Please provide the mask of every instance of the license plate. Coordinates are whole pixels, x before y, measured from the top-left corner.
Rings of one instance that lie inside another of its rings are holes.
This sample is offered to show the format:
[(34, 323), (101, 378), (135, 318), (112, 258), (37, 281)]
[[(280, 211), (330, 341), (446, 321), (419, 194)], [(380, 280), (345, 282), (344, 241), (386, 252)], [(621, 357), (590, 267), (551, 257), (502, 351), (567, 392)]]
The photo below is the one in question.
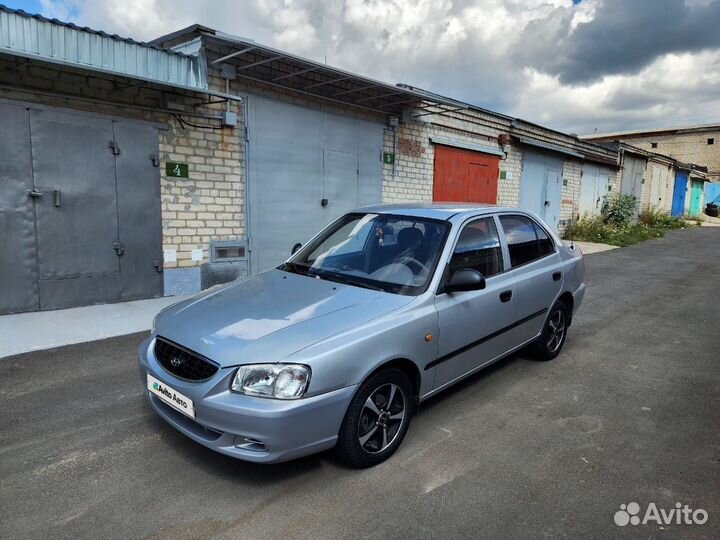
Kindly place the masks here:
[(195, 415), (194, 405), (192, 400), (149, 374), (147, 374), (147, 386), (148, 390), (170, 406), (182, 413), (194, 419)]

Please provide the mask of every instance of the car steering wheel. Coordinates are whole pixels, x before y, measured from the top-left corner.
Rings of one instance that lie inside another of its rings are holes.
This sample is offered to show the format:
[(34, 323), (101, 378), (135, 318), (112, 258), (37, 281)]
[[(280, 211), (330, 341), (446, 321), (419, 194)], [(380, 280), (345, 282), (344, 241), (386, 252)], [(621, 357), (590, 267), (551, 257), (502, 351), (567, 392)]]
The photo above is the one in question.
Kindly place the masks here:
[(408, 263), (416, 265), (423, 271), (429, 274), (430, 272), (429, 268), (423, 263), (411, 256), (404, 256), (397, 262), (401, 264), (409, 265)]

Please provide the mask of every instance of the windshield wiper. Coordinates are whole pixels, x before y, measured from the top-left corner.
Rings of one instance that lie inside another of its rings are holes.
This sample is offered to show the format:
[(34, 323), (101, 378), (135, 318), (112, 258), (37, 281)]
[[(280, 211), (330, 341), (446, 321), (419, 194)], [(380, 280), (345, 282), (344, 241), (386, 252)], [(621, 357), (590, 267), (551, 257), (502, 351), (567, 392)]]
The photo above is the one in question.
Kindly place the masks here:
[(307, 275), (310, 267), (287, 261), (279, 267), (281, 270), (302, 275)]
[(308, 275), (316, 276), (320, 278), (345, 284), (378, 291), (383, 292), (387, 292), (381, 287), (369, 284), (363, 281), (352, 279), (345, 275), (324, 270), (312, 269), (314, 270), (312, 274), (308, 273)]

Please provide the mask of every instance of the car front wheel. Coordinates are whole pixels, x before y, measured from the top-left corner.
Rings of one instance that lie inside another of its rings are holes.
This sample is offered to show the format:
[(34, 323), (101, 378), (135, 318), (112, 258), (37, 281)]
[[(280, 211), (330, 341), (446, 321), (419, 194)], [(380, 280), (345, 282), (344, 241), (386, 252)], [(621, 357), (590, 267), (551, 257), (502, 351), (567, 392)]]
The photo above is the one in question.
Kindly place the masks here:
[(375, 374), (362, 384), (349, 406), (341, 426), (335, 451), (345, 463), (354, 467), (363, 468), (375, 465), (390, 457), (400, 445), (408, 429), (413, 411), (413, 396), (410, 383), (406, 375), (398, 369), (386, 369)]
[(566, 339), (569, 320), (569, 310), (565, 303), (558, 299), (551, 309), (544, 326), (541, 334), (532, 347), (532, 351), (537, 358), (545, 361), (554, 359), (561, 351)]

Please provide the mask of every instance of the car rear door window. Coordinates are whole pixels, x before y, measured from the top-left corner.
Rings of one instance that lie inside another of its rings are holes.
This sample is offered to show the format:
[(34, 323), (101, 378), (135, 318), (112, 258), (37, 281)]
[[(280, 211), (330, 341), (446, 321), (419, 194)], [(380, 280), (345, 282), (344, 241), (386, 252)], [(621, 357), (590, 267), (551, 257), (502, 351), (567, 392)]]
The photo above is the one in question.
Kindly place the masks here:
[(554, 252), (554, 244), (552, 240), (542, 228), (528, 217), (516, 215), (508, 215), (499, 217), (507, 240), (511, 266), (516, 267), (531, 262)]
[(487, 277), (497, 274), (503, 270), (502, 252), (498, 232), (493, 218), (485, 218), (472, 222), (465, 226), (460, 235), (450, 262), (450, 267), (452, 271), (462, 268), (468, 268), (476, 270)]

